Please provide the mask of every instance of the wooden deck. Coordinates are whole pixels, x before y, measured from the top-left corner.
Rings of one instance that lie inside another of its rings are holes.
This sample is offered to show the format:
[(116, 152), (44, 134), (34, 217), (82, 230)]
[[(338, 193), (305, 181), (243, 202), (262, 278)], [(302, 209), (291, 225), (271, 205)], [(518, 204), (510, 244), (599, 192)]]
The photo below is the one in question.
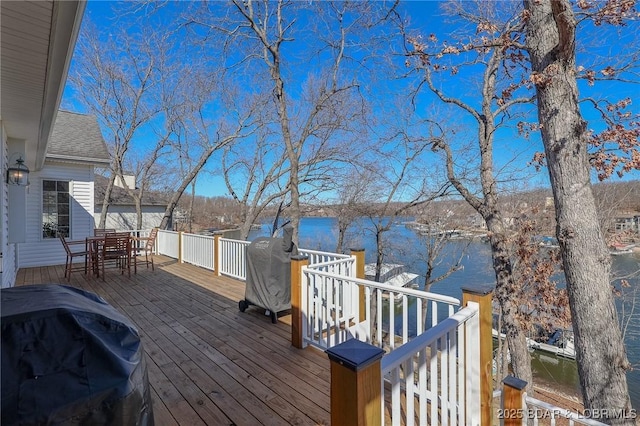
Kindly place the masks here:
[(73, 272), (70, 284), (64, 279), (64, 266), (19, 269), (16, 285), (51, 283), (69, 284), (98, 294), (127, 316), (138, 326), (146, 352), (156, 425), (321, 425), (330, 423), (329, 362), (325, 354), (313, 348), (299, 350), (292, 347), (290, 337), (290, 316), (280, 317), (278, 324), (273, 324), (260, 308), (250, 307), (244, 314), (238, 311), (238, 301), (244, 297), (244, 283), (230, 278), (214, 276), (213, 272), (156, 255), (156, 270), (141, 268), (129, 278), (114, 271), (107, 271), (106, 279), (85, 276), (82, 272)]

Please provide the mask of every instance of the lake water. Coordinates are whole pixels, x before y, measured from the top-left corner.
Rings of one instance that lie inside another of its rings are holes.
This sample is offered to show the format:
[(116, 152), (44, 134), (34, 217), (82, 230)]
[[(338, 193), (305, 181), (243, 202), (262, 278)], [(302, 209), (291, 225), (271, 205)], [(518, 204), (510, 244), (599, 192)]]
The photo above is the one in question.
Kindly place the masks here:
[[(462, 262), (464, 268), (442, 281), (433, 285), (430, 291), (462, 299), (461, 286), (495, 284), (495, 277), (491, 262), (490, 245), (477, 241), (456, 240), (449, 243), (445, 249), (442, 263), (436, 268), (436, 273), (446, 271), (464, 251)], [(546, 385), (556, 390), (571, 394), (580, 394), (576, 362), (537, 351), (532, 354), (532, 366), (537, 383)], [(384, 262), (405, 264), (408, 271), (421, 274), (426, 270), (423, 237), (401, 224), (394, 225), (386, 236), (387, 257)], [(303, 218), (300, 227), (300, 247), (331, 252), (335, 251), (338, 231), (336, 218)], [(639, 314), (635, 314), (629, 325), (625, 340), (629, 360), (634, 367), (627, 375), (632, 403), (635, 409), (640, 409), (640, 333)], [(363, 218), (357, 221), (347, 235), (345, 248), (365, 248), (367, 262), (375, 262), (375, 241), (371, 231), (373, 227), (369, 219)], [(621, 255), (612, 257), (615, 276), (625, 276), (636, 273), (640, 268), (640, 258), (635, 255)], [(619, 312), (627, 317), (635, 300), (640, 308), (640, 278), (636, 275), (628, 279), (630, 286), (626, 291), (632, 295), (623, 306), (622, 300), (617, 300)], [(261, 230), (253, 233), (249, 239), (268, 233), (271, 228), (271, 223), (265, 223)], [(412, 221), (414, 218), (406, 218), (401, 221)]]

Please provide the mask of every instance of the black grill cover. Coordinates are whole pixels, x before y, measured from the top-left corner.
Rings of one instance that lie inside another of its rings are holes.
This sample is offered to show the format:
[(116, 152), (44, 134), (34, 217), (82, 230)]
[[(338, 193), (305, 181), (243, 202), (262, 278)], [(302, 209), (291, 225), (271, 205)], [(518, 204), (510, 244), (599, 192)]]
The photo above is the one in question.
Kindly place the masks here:
[(36, 424), (59, 425), (154, 425), (144, 353), (138, 333), (132, 323), (101, 298), (91, 293), (67, 286), (48, 284), (1, 289), (1, 422), (3, 426)]
[(292, 227), (284, 227), (284, 238), (274, 238), (260, 237), (255, 239), (247, 248), (246, 261), (247, 267), (246, 276), (245, 299), (249, 302), (269, 310), (275, 313), (291, 308), (290, 295), (291, 256), (297, 254), (297, 248), (292, 242)]

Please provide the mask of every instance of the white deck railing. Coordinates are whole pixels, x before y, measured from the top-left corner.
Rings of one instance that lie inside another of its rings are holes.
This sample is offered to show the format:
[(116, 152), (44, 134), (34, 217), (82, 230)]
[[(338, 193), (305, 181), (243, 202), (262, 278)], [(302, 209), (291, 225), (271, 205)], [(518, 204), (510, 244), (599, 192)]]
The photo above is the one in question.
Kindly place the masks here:
[[(448, 316), (453, 315), (456, 307), (460, 305), (459, 300), (452, 297), (355, 278), (353, 274), (340, 271), (349, 259), (344, 259), (309, 266), (303, 269), (302, 291), (303, 339), (305, 343), (325, 349), (340, 343), (352, 337), (391, 350), (405, 343), (425, 330), (424, 319), (430, 308), (432, 325), (437, 324), (439, 319), (439, 305), (444, 305)], [(365, 306), (362, 316), (359, 311), (359, 287), (364, 287)], [(361, 315), (365, 320), (360, 321)]]
[(340, 254), (328, 252), (318, 251), (301, 248), (297, 250), (300, 255), (307, 256), (309, 265), (314, 265), (322, 263), (348, 259), (352, 259), (351, 255)]
[(220, 270), (220, 274), (236, 278), (242, 280), (246, 280), (246, 250), (250, 243), (249, 241), (244, 241), (222, 238), (220, 238), (220, 249), (218, 253), (219, 258), (218, 263)]
[(432, 425), (449, 424), (479, 424), (480, 406), (479, 378), (480, 374), (479, 333), (479, 305), (471, 301), (468, 306), (449, 317), (407, 343), (384, 356), (381, 361), (383, 413), (388, 413), (393, 425), (408, 424)]
[(548, 424), (555, 426), (558, 419), (568, 419), (569, 426), (577, 424), (597, 426), (603, 426), (606, 424), (590, 418), (587, 418), (579, 413), (570, 411), (537, 399), (528, 395), (525, 392), (523, 408), (527, 418), (533, 426), (537, 426), (540, 420), (544, 419), (544, 424)]
[(188, 263), (211, 270), (214, 270), (215, 240), (213, 237), (194, 234), (182, 233), (182, 261)]
[[(606, 424), (585, 416), (588, 411), (587, 409), (583, 414), (553, 405), (530, 396), (525, 392), (522, 397), (522, 405), (523, 409), (514, 414), (522, 419), (523, 426), (529, 425), (538, 426), (541, 419), (543, 424), (553, 426), (557, 425), (557, 420), (562, 419), (562, 424), (567, 424), (571, 426), (578, 424), (596, 426), (605, 426)], [(500, 425), (504, 424), (504, 420), (507, 410), (512, 410), (504, 407), (504, 401), (502, 401), (502, 390), (495, 390), (493, 393), (493, 398), (500, 398), (501, 400), (499, 409), (496, 417), (500, 419)]]
[(179, 232), (162, 230), (158, 232), (156, 245), (157, 253), (163, 255), (177, 259), (180, 257), (179, 249), (180, 245), (179, 238), (180, 234)]

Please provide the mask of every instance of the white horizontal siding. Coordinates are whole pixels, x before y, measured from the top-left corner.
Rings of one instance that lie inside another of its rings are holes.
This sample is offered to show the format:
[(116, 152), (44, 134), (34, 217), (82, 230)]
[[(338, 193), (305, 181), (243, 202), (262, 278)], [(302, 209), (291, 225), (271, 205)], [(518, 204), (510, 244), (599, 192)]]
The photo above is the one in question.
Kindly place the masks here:
[[(0, 193), (0, 262), (2, 268), (0, 274), (0, 287), (5, 288), (14, 286), (16, 275), (15, 244), (8, 244), (8, 186), (3, 177)], [(2, 170), (6, 170), (8, 161), (7, 154), (7, 138), (3, 123), (0, 120), (0, 162)]]
[(88, 165), (80, 165), (53, 163), (46, 163), (44, 168), (40, 171), (31, 173), (29, 179), (31, 183), (27, 197), (27, 204), (26, 219), (27, 229), (26, 242), (18, 245), (18, 267), (26, 267), (64, 264), (66, 256), (63, 248), (58, 239), (42, 239), (42, 181), (50, 179), (68, 181), (72, 182), (70, 187), (72, 199), (71, 218), (71, 240), (81, 240), (93, 233), (94, 223), (93, 219), (94, 201), (93, 167)]
[(4, 288), (13, 287), (15, 284), (16, 272), (15, 245), (10, 243), (3, 252), (2, 259), (1, 259), (3, 271), (0, 275), (2, 280), (1, 286)]
[[(105, 228), (110, 228), (118, 230), (147, 229), (158, 227), (161, 223), (164, 216), (165, 206), (142, 206), (142, 224), (138, 227), (137, 220), (137, 215), (135, 211), (135, 206), (111, 205), (108, 210), (107, 217), (105, 224)], [(96, 206), (95, 218), (95, 222), (99, 224), (102, 206)]]

